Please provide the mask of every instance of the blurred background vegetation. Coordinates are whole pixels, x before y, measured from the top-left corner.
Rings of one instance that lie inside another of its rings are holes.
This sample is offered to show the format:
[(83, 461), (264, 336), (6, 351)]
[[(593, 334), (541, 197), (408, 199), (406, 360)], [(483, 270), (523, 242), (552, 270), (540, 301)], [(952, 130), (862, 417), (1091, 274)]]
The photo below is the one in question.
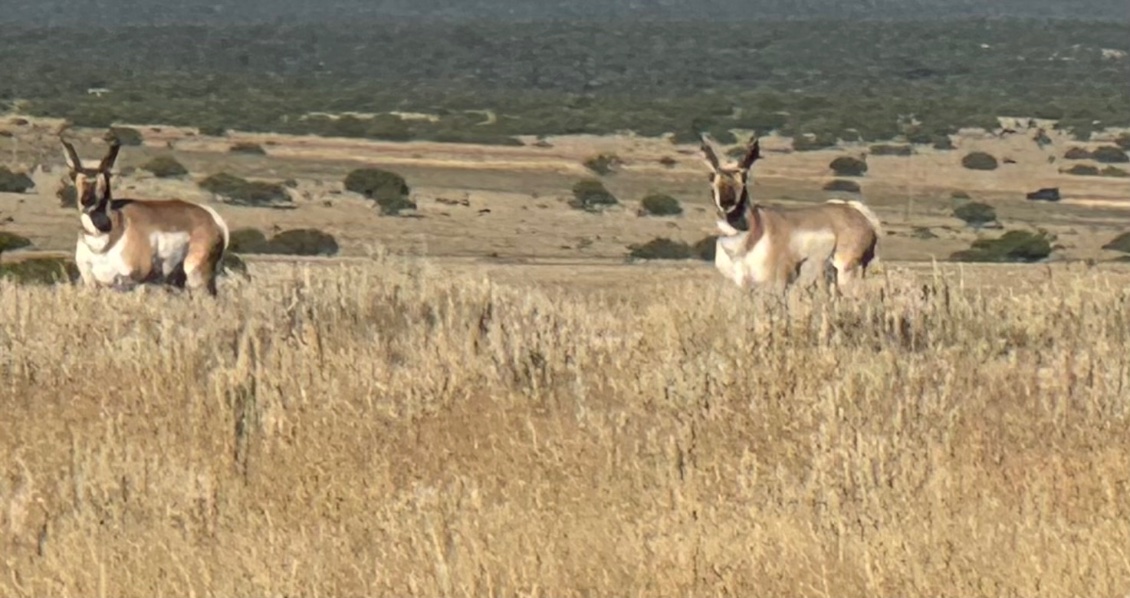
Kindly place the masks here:
[[(1050, 118), (1082, 140), (1105, 126), (1130, 126), (1130, 58), (1130, 25), (1123, 20), (1001, 19), (985, 16), (916, 21), (839, 18), (791, 20), (713, 19), (709, 11), (692, 20), (658, 18), (676, 9), (659, 0), (645, 19), (611, 11), (608, 19), (489, 19), (472, 17), (424, 19), (356, 9), (351, 18), (305, 20), (282, 13), (269, 22), (250, 22), (202, 9), (201, 18), (143, 24), (136, 18), (104, 27), (27, 19), (7, 23), (0, 31), (0, 103), (36, 115), (65, 117), (82, 127), (146, 122), (198, 126), (213, 134), (231, 129), (403, 140), (418, 139), (518, 144), (514, 136), (631, 131), (646, 137), (673, 133), (678, 142), (694, 141), (697, 130), (711, 131), (720, 142), (730, 142), (730, 129), (768, 131), (801, 137), (797, 149), (825, 147), (838, 139), (947, 145), (944, 137), (967, 125), (997, 130), (997, 116)], [(389, 111), (426, 113), (435, 119), (402, 119)], [(979, 12), (959, 2), (952, 14)]]

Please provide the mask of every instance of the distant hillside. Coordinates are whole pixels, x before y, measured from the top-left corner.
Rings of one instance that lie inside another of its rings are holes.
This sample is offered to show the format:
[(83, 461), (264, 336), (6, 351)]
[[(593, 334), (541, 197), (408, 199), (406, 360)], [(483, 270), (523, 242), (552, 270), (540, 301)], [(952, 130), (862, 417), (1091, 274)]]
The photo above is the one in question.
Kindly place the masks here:
[(1078, 19), (1123, 22), (1130, 20), (1126, 0), (895, 0), (577, 0), (562, 1), (532, 0), (327, 0), (181, 0), (173, 3), (148, 0), (39, 0), (35, 2), (8, 3), (0, 17), (0, 22), (64, 25), (111, 26), (116, 24), (237, 23), (284, 21), (332, 22), (372, 18), (396, 18), (440, 20), (601, 20), (626, 17), (641, 20), (705, 20), (878, 19), (935, 19), (975, 17)]

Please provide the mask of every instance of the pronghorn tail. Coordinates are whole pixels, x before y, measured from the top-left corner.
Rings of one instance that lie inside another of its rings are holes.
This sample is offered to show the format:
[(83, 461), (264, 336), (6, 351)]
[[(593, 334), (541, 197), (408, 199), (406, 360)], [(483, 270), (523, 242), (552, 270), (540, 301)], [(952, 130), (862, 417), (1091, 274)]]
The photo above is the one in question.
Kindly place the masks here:
[(206, 205), (200, 204), (201, 207), (208, 211), (223, 233), (223, 246), (221, 250), (218, 266), (221, 274), (227, 276), (231, 274), (231, 270), (235, 270), (247, 280), (251, 280), (249, 273), (247, 272), (245, 264), (237, 258), (234, 263), (229, 263), (228, 257), (228, 253), (230, 246), (230, 231), (224, 219), (211, 207)]
[(878, 259), (878, 241), (882, 236), (883, 229), (881, 221), (877, 215), (864, 203), (857, 200), (830, 199), (826, 203), (846, 204), (854, 209), (864, 216), (874, 230), (876, 237), (876, 245), (874, 259)]

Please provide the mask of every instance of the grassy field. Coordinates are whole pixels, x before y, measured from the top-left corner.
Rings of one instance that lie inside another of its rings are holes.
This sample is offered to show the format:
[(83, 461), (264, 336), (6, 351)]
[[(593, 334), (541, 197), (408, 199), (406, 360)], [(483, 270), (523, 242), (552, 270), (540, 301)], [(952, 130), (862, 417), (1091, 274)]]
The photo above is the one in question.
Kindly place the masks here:
[[(666, 596), (1124, 596), (1130, 593), (1130, 400), (1127, 343), (1130, 266), (1106, 262), (1117, 255), (1099, 247), (1124, 228), (1127, 181), (1061, 174), (1029, 140), (964, 136), (957, 151), (870, 159), (863, 195), (885, 220), (882, 261), (857, 298), (838, 302), (796, 294), (785, 302), (736, 290), (704, 262), (626, 264), (626, 246), (661, 236), (696, 242), (712, 225), (703, 167), (692, 148), (626, 137), (549, 139), (552, 147), (513, 148), (244, 135), (210, 139), (163, 127), (122, 152), (121, 168), (170, 152), (190, 168), (191, 178), (165, 181), (139, 174), (119, 177), (123, 192), (212, 202), (192, 181), (220, 170), (275, 180), (296, 178), (295, 207), (289, 211), (213, 204), (234, 227), (318, 227), (337, 236), (344, 255), (329, 260), (248, 259), (252, 279), (226, 278), (218, 302), (149, 292), (122, 294), (0, 284), (0, 596), (570, 596), (603, 595)], [(28, 194), (0, 194), (0, 224), (33, 240), (37, 251), (72, 251), (77, 223), (53, 196), (62, 159), (43, 129), (0, 139), (10, 165), (48, 164)], [(1059, 263), (1022, 266), (931, 264), (980, 236), (951, 216), (954, 190), (994, 204), (1006, 229), (1045, 227), (1060, 235)], [(782, 204), (820, 200), (831, 158), (856, 149), (786, 154), (769, 138), (767, 159), (757, 165), (757, 197)], [(410, 217), (382, 217), (364, 200), (340, 189), (345, 172), (368, 163), (405, 175), (421, 208)], [(626, 205), (602, 215), (566, 207), (569, 185), (587, 174), (580, 162), (600, 151), (616, 151), (627, 164), (604, 181)], [(676, 218), (637, 217), (637, 198), (652, 190), (674, 194), (687, 210)], [(973, 148), (1016, 160), (994, 173), (966, 171), (959, 158)], [(1057, 184), (1065, 194), (1059, 204), (1025, 202), (1022, 193)], [(226, 146), (240, 140), (263, 142), (267, 156), (230, 156)], [(85, 157), (99, 157), (98, 132), (86, 131), (77, 144)], [(1057, 138), (1051, 154), (1075, 144)]]
[(0, 420), (0, 594), (7, 596), (440, 596), (455, 595), (1124, 596), (1130, 589), (1130, 478), (1126, 270), (1105, 266), (912, 268), (889, 265), (867, 281), (867, 301), (833, 303), (797, 295), (784, 305), (719, 284), (708, 267), (608, 267), (610, 275), (569, 285), (569, 268), (529, 267), (519, 281), (486, 267), (378, 255), (369, 261), (312, 265), (255, 263), (252, 282), (230, 279), (218, 304), (155, 293), (123, 295), (0, 285), (0, 348), (5, 417)]

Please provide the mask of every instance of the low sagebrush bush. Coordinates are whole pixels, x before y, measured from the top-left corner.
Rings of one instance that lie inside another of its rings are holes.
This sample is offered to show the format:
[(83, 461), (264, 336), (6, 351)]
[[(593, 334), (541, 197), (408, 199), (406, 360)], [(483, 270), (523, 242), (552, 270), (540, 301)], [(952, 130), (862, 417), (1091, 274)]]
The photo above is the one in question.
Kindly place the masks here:
[(676, 216), (683, 213), (683, 209), (679, 201), (672, 196), (660, 193), (653, 193), (644, 197), (640, 202), (641, 211), (643, 215), (658, 216)]
[(684, 260), (694, 258), (694, 253), (687, 243), (660, 237), (642, 244), (629, 245), (629, 257), (633, 259), (652, 260)]
[(9, 193), (23, 193), (35, 187), (35, 183), (26, 173), (20, 172), (14, 172), (5, 166), (0, 166), (0, 192)]
[(20, 284), (41, 284), (50, 285), (62, 283), (70, 283), (78, 280), (80, 276), (76, 265), (72, 260), (63, 258), (43, 257), (36, 257), (9, 263), (0, 263), (0, 278)]
[(140, 166), (141, 169), (151, 172), (156, 178), (171, 178), (180, 177), (188, 174), (188, 171), (181, 163), (171, 156), (167, 155), (156, 156)]
[(27, 238), (17, 234), (6, 231), (0, 231), (0, 255), (4, 252), (29, 247), (32, 245), (31, 241)]
[(265, 206), (289, 203), (291, 199), (284, 187), (278, 184), (264, 181), (250, 181), (237, 176), (222, 172), (206, 178), (199, 183), (200, 187), (214, 194), (227, 203), (251, 206)]
[(576, 182), (572, 189), (574, 198), (568, 202), (572, 208), (588, 211), (598, 211), (606, 207), (619, 205), (618, 199), (607, 190), (601, 181), (594, 179), (587, 179)]

